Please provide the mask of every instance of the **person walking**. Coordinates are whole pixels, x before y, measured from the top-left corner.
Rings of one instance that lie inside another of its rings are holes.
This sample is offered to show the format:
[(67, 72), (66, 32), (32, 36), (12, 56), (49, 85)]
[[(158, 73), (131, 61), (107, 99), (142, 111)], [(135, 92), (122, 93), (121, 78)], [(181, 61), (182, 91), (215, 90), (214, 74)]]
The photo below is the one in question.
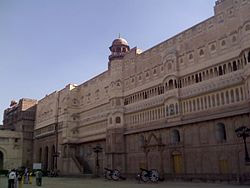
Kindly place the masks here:
[(29, 184), (32, 184), (32, 172), (30, 172), (29, 175)]
[(36, 173), (36, 184), (37, 186), (41, 186), (42, 184), (42, 173), (39, 169)]
[(13, 168), (9, 174), (8, 179), (8, 188), (14, 188), (16, 176), (16, 174)]
[(28, 168), (25, 168), (24, 177), (24, 184), (29, 184), (29, 175)]
[(18, 182), (19, 188), (22, 188), (22, 182), (23, 184), (22, 180), (22, 176), (20, 172), (18, 175)]
[(14, 182), (14, 188), (19, 188), (18, 180), (18, 176), (19, 174), (17, 169), (15, 170), (16, 176)]

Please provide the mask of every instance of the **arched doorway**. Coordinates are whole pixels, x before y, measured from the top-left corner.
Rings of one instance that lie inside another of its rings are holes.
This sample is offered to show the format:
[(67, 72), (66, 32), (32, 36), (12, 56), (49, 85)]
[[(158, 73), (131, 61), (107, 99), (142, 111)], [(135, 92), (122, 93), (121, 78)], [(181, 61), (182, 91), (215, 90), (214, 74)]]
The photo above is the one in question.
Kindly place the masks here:
[(4, 156), (2, 151), (0, 151), (0, 170), (3, 170), (3, 168)]
[(55, 164), (55, 159), (56, 155), (55, 157), (56, 151), (55, 152), (55, 147), (53, 144), (51, 151), (51, 161), (50, 159), (51, 163), (51, 169), (54, 170)]
[(45, 147), (44, 160), (44, 169), (47, 170), (48, 170), (48, 158), (49, 160), (48, 151), (48, 146)]
[(42, 162), (42, 148), (40, 148), (39, 151), (39, 160), (38, 160), (41, 164)]

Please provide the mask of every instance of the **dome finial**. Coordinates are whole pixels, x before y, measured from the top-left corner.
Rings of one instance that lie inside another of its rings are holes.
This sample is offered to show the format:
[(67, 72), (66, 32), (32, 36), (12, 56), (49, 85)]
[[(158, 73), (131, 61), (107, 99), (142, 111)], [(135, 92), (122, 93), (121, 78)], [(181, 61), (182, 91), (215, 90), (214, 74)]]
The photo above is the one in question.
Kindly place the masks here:
[(120, 36), (120, 34), (119, 32), (118, 38), (122, 38)]

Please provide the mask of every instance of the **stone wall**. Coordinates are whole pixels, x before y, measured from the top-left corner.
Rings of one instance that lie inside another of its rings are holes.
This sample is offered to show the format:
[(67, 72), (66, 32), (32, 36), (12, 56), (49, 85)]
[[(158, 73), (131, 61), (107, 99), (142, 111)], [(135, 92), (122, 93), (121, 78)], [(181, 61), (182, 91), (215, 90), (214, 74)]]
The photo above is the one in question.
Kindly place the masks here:
[(8, 170), (9, 170), (23, 166), (22, 165), (22, 160), (23, 146), (21, 141), (22, 139), (22, 133), (17, 132), (13, 131), (5, 130), (0, 130), (0, 151), (3, 155), (3, 169)]

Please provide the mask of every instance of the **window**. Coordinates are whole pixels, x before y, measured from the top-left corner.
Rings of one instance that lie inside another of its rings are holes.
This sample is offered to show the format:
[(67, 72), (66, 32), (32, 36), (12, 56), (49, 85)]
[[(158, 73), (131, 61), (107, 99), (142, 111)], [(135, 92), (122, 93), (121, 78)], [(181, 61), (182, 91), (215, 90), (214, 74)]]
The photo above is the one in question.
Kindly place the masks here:
[(183, 63), (183, 58), (180, 58), (180, 63)]
[(173, 89), (174, 88), (173, 84), (173, 80), (171, 80), (173, 79), (169, 80), (169, 89)]
[(156, 74), (157, 72), (155, 68), (153, 71), (153, 74)]
[(193, 54), (189, 54), (189, 60), (193, 60)]
[(248, 24), (247, 26), (246, 24), (245, 31), (250, 31), (250, 24)]
[(172, 131), (171, 136), (171, 143), (174, 144), (180, 143), (180, 134), (178, 130), (176, 129)]
[(121, 52), (121, 48), (117, 48), (116, 51), (117, 52)]
[(171, 70), (172, 68), (172, 64), (170, 63), (168, 63), (168, 70)]
[(226, 44), (225, 40), (222, 40), (221, 42), (221, 46), (225, 46)]
[(142, 79), (141, 75), (139, 75), (138, 80), (140, 81)]
[(204, 50), (202, 48), (199, 53), (200, 56), (204, 56)]
[(169, 111), (170, 109), (170, 115), (174, 115), (175, 113), (174, 104), (170, 104)]
[(233, 103), (235, 102), (234, 95), (234, 90), (230, 90), (231, 100), (232, 104)]
[(237, 65), (235, 60), (233, 63), (233, 71), (237, 71)]
[(163, 64), (161, 67), (161, 71), (165, 70), (164, 69)]
[(240, 89), (236, 88), (236, 101), (239, 102), (240, 100), (239, 94), (239, 90)]
[(248, 63), (250, 63), (250, 52), (249, 50), (248, 57)]
[(118, 115), (118, 117), (116, 117), (115, 121), (117, 122), (115, 123), (119, 123), (117, 124), (121, 123), (121, 119)]
[(226, 131), (225, 126), (223, 123), (218, 123), (216, 126), (216, 138), (218, 142), (225, 142), (227, 139)]
[(219, 76), (222, 75), (223, 75), (223, 70), (221, 66), (219, 66)]
[(236, 42), (237, 39), (235, 35), (234, 37), (233, 35), (232, 40), (233, 43)]
[(212, 44), (210, 49), (212, 52), (215, 51), (216, 48), (214, 44)]

